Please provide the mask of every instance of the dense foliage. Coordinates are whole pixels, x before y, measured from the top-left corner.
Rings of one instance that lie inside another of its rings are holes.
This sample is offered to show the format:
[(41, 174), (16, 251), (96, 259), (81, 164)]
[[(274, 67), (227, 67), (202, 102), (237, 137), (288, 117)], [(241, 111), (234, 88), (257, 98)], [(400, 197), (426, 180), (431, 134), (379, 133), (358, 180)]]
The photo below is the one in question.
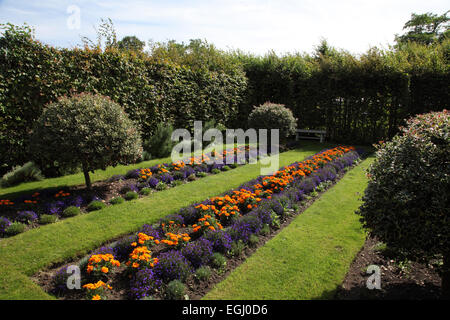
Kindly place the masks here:
[(250, 113), (248, 123), (249, 127), (257, 129), (279, 129), (280, 137), (287, 137), (295, 134), (295, 132), (297, 125), (297, 119), (294, 118), (292, 111), (285, 107), (284, 105), (267, 102), (254, 108), (252, 112)]
[(55, 161), (70, 167), (82, 166), (88, 188), (90, 187), (89, 172), (98, 169), (106, 169), (106, 167), (135, 162), (142, 154), (141, 140), (139, 132), (120, 105), (105, 97), (99, 95), (85, 94), (80, 94), (72, 97), (60, 97), (57, 102), (49, 104), (35, 123), (30, 147), (32, 156), (42, 167)]
[[(364, 202), (359, 211), (365, 227), (369, 228), (372, 233), (392, 248), (396, 248), (416, 257), (431, 259), (437, 254), (444, 254), (444, 267), (447, 271), (448, 278), (450, 251), (450, 205), (448, 195), (450, 188), (450, 164), (449, 160), (450, 148), (450, 112), (445, 111), (425, 114), (409, 119), (407, 127), (403, 128), (401, 133), (388, 142), (381, 144), (378, 149), (376, 159), (369, 171), (369, 183), (363, 198)], [(443, 283), (449, 281), (444, 272)]]
[(241, 120), (235, 124), (241, 126), (254, 107), (268, 101), (284, 104), (290, 109), (298, 120), (298, 129), (326, 129), (328, 138), (335, 141), (364, 144), (390, 138), (396, 134), (399, 126), (404, 124), (402, 120), (414, 114), (441, 110), (448, 107), (450, 100), (448, 86), (449, 81), (449, 56), (450, 41), (445, 41), (441, 44), (427, 46), (414, 43), (408, 43), (397, 49), (382, 50), (374, 48), (358, 56), (332, 48), (324, 42), (317, 49), (313, 55), (299, 54), (290, 54), (281, 57), (272, 52), (263, 57), (236, 54), (237, 58), (242, 61), (248, 82), (245, 102), (240, 106)]
[[(237, 52), (225, 52), (204, 41), (194, 40), (187, 44), (172, 42), (151, 44), (149, 52), (119, 49), (117, 45), (105, 45), (104, 49), (94, 46), (84, 48), (58, 49), (44, 45), (35, 40), (30, 28), (6, 25), (0, 40), (0, 149), (10, 151), (0, 153), (0, 173), (5, 173), (14, 166), (23, 164), (31, 159), (27, 149), (31, 127), (42, 112), (43, 106), (61, 96), (72, 93), (89, 92), (105, 95), (123, 106), (129, 117), (140, 125), (143, 142), (154, 134), (158, 124), (171, 122), (175, 128), (191, 129), (194, 120), (215, 121), (216, 125), (237, 128), (248, 128), (247, 120), (254, 107), (268, 101), (286, 105), (298, 120), (297, 127), (308, 129), (326, 129), (330, 140), (363, 144), (393, 137), (405, 118), (415, 114), (448, 109), (449, 57), (450, 40), (446, 39), (429, 45), (414, 42), (383, 50), (374, 48), (358, 56), (331, 47), (325, 42), (321, 43), (313, 54), (289, 54), (279, 57), (273, 52), (261, 57)], [(107, 43), (115, 42), (113, 37)]]
[[(34, 39), (32, 31), (28, 26), (18, 27), (11, 25), (3, 25), (3, 33), (0, 39), (0, 151), (0, 173), (5, 173), (16, 165), (21, 165), (30, 160), (30, 155), (27, 151), (29, 144), (29, 135), (35, 122), (41, 114), (44, 106), (50, 102), (56, 101), (58, 97), (75, 93), (88, 92), (107, 96), (124, 108), (129, 117), (141, 127), (142, 140), (146, 140), (154, 133), (158, 123), (171, 121), (176, 128), (191, 128), (194, 120), (206, 121), (214, 118), (220, 123), (226, 125), (237, 116), (237, 106), (241, 103), (243, 91), (246, 87), (246, 78), (241, 69), (235, 67), (232, 72), (222, 72), (220, 67), (213, 71), (203, 68), (192, 68), (186, 65), (182, 66), (167, 59), (159, 59), (130, 50), (123, 50), (113, 47), (108, 49), (92, 48), (58, 49), (45, 45)], [(49, 174), (44, 170), (44, 176)]]
[(396, 40), (399, 45), (409, 42), (418, 42), (427, 45), (443, 41), (449, 38), (450, 32), (449, 18), (447, 17), (449, 10), (445, 14), (439, 15), (431, 13), (417, 14), (413, 13), (410, 20), (406, 22), (403, 29), (407, 31), (402, 35), (396, 36)]

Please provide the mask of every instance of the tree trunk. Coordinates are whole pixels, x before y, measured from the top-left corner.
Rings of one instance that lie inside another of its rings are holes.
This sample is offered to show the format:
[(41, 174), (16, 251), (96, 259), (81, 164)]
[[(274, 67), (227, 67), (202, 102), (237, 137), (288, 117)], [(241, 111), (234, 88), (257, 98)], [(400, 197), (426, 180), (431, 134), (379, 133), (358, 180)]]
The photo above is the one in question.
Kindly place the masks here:
[(88, 170), (86, 165), (84, 163), (83, 166), (83, 171), (85, 179), (86, 186), (88, 190), (91, 190), (92, 188), (91, 180), (90, 179), (89, 170)]
[(443, 299), (450, 299), (450, 253), (444, 253), (443, 260), (442, 284), (442, 295)]

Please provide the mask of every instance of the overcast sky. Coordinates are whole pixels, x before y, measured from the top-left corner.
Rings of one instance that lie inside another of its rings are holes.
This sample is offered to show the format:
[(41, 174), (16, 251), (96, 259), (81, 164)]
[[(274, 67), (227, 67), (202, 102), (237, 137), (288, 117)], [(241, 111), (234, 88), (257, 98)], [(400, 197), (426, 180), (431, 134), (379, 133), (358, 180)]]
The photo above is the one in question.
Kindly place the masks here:
[[(37, 38), (45, 43), (61, 47), (71, 47), (81, 44), (80, 36), (87, 36), (94, 40), (96, 35), (94, 27), (99, 24), (101, 18), (111, 18), (115, 26), (119, 40), (125, 35), (135, 35), (142, 40), (166, 41), (171, 39), (187, 42), (191, 39), (198, 38), (205, 39), (222, 49), (238, 49), (257, 54), (263, 54), (272, 49), (278, 53), (293, 52), (312, 52), (323, 37), (333, 46), (345, 49), (353, 53), (363, 53), (371, 46), (386, 47), (393, 42), (395, 33), (402, 33), (403, 24), (409, 20), (411, 13), (422, 13), (429, 12), (444, 14), (449, 8), (449, 1), (435, 0), (380, 0), (222, 0), (196, 0), (192, 1), (158, 0), (149, 1), (137, 0), (97, 0), (93, 1), (75, 0), (51, 0), (35, 1), (13, 0), (0, 0), (0, 23), (9, 22), (20, 25), (25, 22), (35, 28)], [(76, 20), (78, 9), (80, 19)]]

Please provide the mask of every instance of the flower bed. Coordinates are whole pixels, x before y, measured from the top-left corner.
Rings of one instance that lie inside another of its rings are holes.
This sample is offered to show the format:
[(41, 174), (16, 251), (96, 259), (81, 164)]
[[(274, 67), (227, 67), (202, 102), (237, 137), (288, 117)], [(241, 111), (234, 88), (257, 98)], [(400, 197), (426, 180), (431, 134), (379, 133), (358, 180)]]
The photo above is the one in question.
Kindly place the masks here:
[[(359, 154), (351, 147), (337, 147), (317, 154), (301, 162), (297, 162), (283, 168), (270, 176), (262, 176), (224, 194), (181, 209), (178, 213), (169, 215), (153, 226), (144, 225), (138, 233), (123, 238), (105, 247), (100, 248), (77, 263), (81, 268), (83, 285), (93, 286), (100, 280), (112, 288), (95, 296), (95, 298), (126, 299), (139, 299), (151, 297), (159, 299), (174, 298), (171, 287), (178, 287), (183, 285), (177, 282), (207, 281), (208, 269), (213, 268), (220, 270), (228, 258), (236, 257), (245, 247), (257, 243), (258, 235), (271, 233), (296, 212), (303, 200), (316, 196), (318, 192), (326, 190), (340, 174), (359, 159)], [(68, 290), (64, 287), (66, 265), (60, 269), (51, 271), (57, 275), (47, 282), (40, 281), (46, 290), (63, 298), (78, 299), (94, 298), (88, 289)], [(88, 261), (98, 253), (111, 253), (113, 259), (122, 262), (114, 273), (95, 278), (87, 275)]]
[[(27, 229), (36, 227), (40, 225), (71, 217), (78, 214), (101, 209), (107, 205), (120, 204), (127, 200), (132, 200), (149, 194), (156, 191), (162, 190), (204, 177), (210, 174), (214, 174), (215, 170), (226, 171), (249, 162), (250, 158), (257, 156), (249, 153), (249, 146), (242, 146), (226, 150), (219, 154), (215, 154), (212, 159), (204, 154), (181, 161), (157, 165), (147, 168), (129, 170), (125, 175), (115, 175), (105, 181), (96, 184), (92, 193), (83, 188), (58, 189), (54, 188), (21, 196), (13, 200), (9, 199), (0, 199), (0, 237), (11, 236), (15, 234), (7, 231), (13, 223), (24, 223)], [(243, 155), (244, 162), (238, 164), (237, 160), (239, 155)], [(227, 158), (231, 155), (232, 162), (227, 164)]]

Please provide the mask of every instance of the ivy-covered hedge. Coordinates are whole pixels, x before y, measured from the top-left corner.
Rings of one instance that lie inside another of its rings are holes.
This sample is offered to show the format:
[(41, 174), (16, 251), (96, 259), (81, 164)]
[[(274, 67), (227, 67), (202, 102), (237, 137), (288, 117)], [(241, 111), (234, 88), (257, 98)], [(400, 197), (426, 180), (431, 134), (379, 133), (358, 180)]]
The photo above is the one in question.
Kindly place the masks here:
[(127, 114), (141, 129), (143, 139), (149, 138), (156, 128), (158, 123), (171, 121), (176, 128), (190, 128), (195, 120), (215, 120), (225, 126), (230, 120), (235, 118), (246, 87), (246, 78), (241, 69), (232, 73), (214, 72), (202, 69), (196, 70), (167, 61), (157, 60), (147, 55), (113, 49), (104, 51), (88, 49), (58, 49), (43, 44), (33, 38), (31, 31), (25, 27), (9, 26), (0, 38), (0, 151), (0, 174), (4, 173), (15, 165), (23, 164), (30, 159), (28, 152), (29, 140), (33, 124), (42, 112), (44, 106), (61, 96), (84, 92), (96, 93), (107, 96), (124, 107)]

